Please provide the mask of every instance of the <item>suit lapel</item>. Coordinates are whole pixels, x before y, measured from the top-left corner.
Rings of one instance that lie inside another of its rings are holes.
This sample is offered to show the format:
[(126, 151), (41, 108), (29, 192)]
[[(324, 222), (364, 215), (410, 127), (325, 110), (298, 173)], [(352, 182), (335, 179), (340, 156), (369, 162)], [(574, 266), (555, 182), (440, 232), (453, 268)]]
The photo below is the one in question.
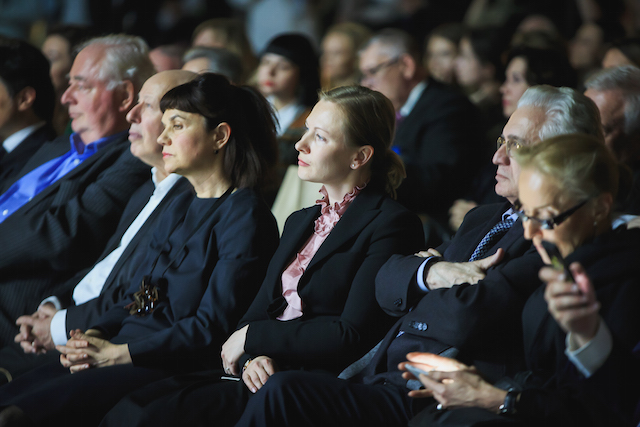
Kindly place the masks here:
[(316, 205), (302, 210), (293, 214), (296, 218), (291, 218), (287, 224), (286, 230), (283, 234), (277, 251), (272, 260), (273, 263), (279, 267), (277, 271), (282, 273), (292, 259), (309, 237), (313, 231), (313, 226), (315, 219), (319, 216), (320, 210), (320, 206)]
[(312, 259), (307, 269), (308, 272), (316, 265), (328, 256), (336, 252), (338, 248), (351, 238), (356, 235), (376, 217), (380, 211), (378, 207), (380, 201), (384, 196), (369, 190), (363, 190), (353, 201), (324, 242), (322, 244)]
[[(455, 253), (453, 258), (461, 262), (468, 261), (476, 248), (483, 238), (502, 218), (502, 216), (510, 206), (507, 202), (498, 208), (493, 215), (485, 221), (483, 225), (477, 227), (474, 232), (470, 232), (467, 239), (462, 239), (462, 247), (457, 248), (459, 249), (458, 254), (462, 254), (459, 259)], [(502, 242), (503, 238), (498, 242)], [(507, 234), (509, 234), (510, 230)]]

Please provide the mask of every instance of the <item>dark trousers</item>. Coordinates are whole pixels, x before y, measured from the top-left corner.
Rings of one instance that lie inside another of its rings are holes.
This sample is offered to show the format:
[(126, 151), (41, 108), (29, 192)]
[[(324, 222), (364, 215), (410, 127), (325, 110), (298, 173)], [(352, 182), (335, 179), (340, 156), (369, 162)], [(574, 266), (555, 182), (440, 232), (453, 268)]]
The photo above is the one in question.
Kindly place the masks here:
[(98, 424), (106, 412), (118, 402), (121, 397), (138, 388), (157, 379), (169, 375), (161, 371), (135, 367), (130, 364), (90, 369), (71, 375), (69, 371), (57, 362), (33, 370), (0, 388), (0, 407), (17, 406), (37, 425), (89, 426)]
[(241, 419), (236, 425), (238, 427), (311, 426), (326, 427), (352, 426), (382, 427), (405, 426), (412, 415), (412, 400), (406, 396), (406, 391), (394, 385), (366, 385), (339, 379), (325, 374), (289, 371), (277, 373), (269, 379), (264, 387), (258, 391), (248, 403)]

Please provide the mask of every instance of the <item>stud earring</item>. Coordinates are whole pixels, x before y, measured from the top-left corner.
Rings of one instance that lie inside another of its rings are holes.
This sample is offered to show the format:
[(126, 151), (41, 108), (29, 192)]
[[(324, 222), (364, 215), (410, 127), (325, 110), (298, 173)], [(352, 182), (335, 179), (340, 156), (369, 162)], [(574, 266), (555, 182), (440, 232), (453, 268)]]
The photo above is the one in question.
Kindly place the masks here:
[(351, 167), (353, 169), (357, 168), (356, 167), (356, 164), (352, 164)]

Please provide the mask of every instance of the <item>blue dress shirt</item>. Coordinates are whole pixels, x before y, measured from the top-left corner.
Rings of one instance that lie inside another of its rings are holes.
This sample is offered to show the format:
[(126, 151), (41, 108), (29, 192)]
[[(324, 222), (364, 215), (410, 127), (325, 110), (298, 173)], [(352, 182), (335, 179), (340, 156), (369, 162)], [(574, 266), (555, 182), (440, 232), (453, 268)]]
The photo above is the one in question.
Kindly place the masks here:
[(0, 196), (0, 223), (2, 222), (47, 187), (65, 175), (100, 149), (121, 136), (124, 132), (99, 139), (87, 145), (85, 145), (77, 134), (73, 133), (70, 137), (70, 151), (45, 163), (26, 174), (12, 185), (5, 193)]

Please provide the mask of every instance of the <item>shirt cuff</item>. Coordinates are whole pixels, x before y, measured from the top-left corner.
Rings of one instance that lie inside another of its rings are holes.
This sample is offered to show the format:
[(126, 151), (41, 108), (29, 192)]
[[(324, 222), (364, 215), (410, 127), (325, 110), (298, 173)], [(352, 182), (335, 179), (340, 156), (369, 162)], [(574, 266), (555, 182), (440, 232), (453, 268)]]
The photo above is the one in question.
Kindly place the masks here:
[(55, 313), (51, 321), (50, 327), (50, 331), (51, 337), (55, 345), (66, 345), (67, 341), (66, 324), (66, 316), (67, 310), (63, 309)]
[(612, 350), (613, 343), (610, 331), (604, 321), (600, 319), (599, 328), (594, 338), (580, 348), (576, 348), (577, 345), (573, 339), (571, 332), (566, 335), (566, 346), (565, 353), (568, 358), (581, 373), (587, 378), (593, 375), (606, 361)]
[(50, 296), (42, 301), (40, 304), (40, 306), (41, 306), (49, 302), (50, 303), (52, 303), (58, 311), (62, 309), (63, 308), (61, 303), (59, 299), (55, 296)]
[(416, 276), (417, 283), (420, 289), (425, 292), (429, 292), (430, 290), (424, 280), (424, 274), (425, 268), (429, 267), (443, 258), (436, 256), (429, 256), (425, 260), (420, 266), (417, 272), (417, 278)]

